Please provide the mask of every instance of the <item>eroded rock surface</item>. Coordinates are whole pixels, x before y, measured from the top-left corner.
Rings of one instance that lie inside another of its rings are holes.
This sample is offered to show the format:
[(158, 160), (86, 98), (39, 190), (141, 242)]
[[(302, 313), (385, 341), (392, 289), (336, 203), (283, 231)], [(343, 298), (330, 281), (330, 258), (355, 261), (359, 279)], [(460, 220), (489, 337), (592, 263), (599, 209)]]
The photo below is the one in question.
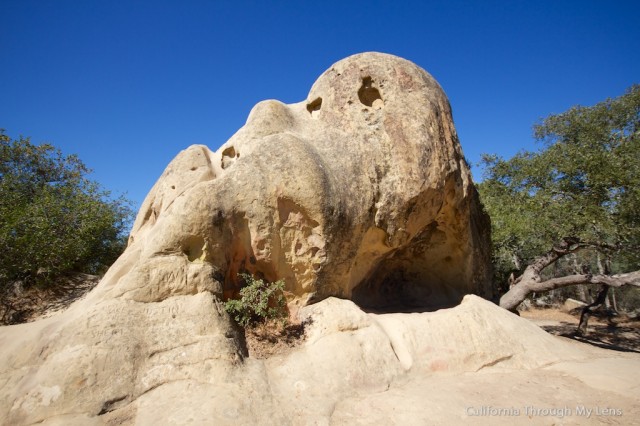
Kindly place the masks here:
[(172, 292), (195, 292), (198, 285), (220, 288), (227, 298), (239, 290), (237, 272), (246, 271), (271, 281), (283, 279), (292, 308), (330, 296), (352, 298), (369, 307), (387, 307), (395, 305), (441, 306), (458, 304), (464, 294), (473, 293), (491, 297), (488, 221), (481, 208), (457, 139), (447, 98), (437, 82), (421, 68), (401, 58), (377, 53), (363, 53), (335, 63), (313, 85), (306, 101), (288, 106), (272, 99), (255, 105), (245, 125), (215, 153), (202, 146), (192, 146), (178, 155), (169, 165), (144, 202), (131, 234), (131, 247), (141, 247), (130, 278), (114, 282), (113, 292), (135, 300), (162, 299), (165, 295), (140, 294), (141, 274), (148, 283), (142, 291), (164, 286), (165, 277), (153, 277), (144, 271), (157, 269), (160, 262), (186, 276), (196, 262), (207, 265), (208, 284), (176, 284)]
[[(592, 348), (551, 336), (533, 324), (475, 296), (466, 296), (460, 306), (435, 312), (378, 314), (366, 313), (351, 301), (333, 298), (300, 309), (300, 318), (312, 318), (306, 341), (296, 351), (264, 360), (246, 358), (241, 338), (207, 291), (191, 296), (174, 296), (162, 302), (147, 303), (118, 299), (92, 304), (85, 299), (60, 315), (37, 322), (0, 328), (0, 384), (0, 418), (9, 425), (196, 424), (236, 425), (423, 424), (475, 421), (479, 424), (530, 424), (527, 415), (506, 418), (478, 417), (468, 407), (548, 407), (585, 405), (589, 408), (608, 406), (625, 410), (624, 415), (606, 419), (609, 424), (627, 424), (640, 414), (640, 357)], [(567, 424), (599, 424), (604, 418), (574, 416)], [(541, 419), (552, 424), (557, 418)]]
[[(376, 314), (360, 308), (417, 305), (423, 307), (456, 304), (466, 292), (490, 296), (487, 227), (456, 138), (447, 101), (438, 84), (420, 68), (398, 57), (363, 53), (339, 62), (319, 78), (306, 101), (292, 106), (269, 100), (256, 105), (244, 127), (215, 153), (200, 145), (186, 149), (167, 168), (147, 198), (136, 221), (128, 248), (91, 293), (61, 314), (31, 323), (0, 328), (0, 423), (9, 425), (198, 424), (228, 425), (403, 424), (458, 423), (469, 419), (468, 404), (491, 404), (482, 395), (505, 399), (515, 387), (527, 393), (527, 404), (548, 403), (549, 398), (532, 397), (530, 376), (544, 373), (544, 385), (563, 390), (554, 402), (568, 398), (623, 403), (626, 417), (609, 419), (613, 425), (638, 416), (639, 357), (581, 348), (550, 336), (534, 325), (478, 297), (467, 295), (459, 306), (434, 312)], [(237, 291), (236, 273), (245, 270), (272, 280), (284, 278), (292, 314), (311, 321), (306, 342), (292, 353), (264, 360), (248, 358), (242, 335), (221, 307), (221, 301)], [(604, 384), (581, 368), (608, 368), (608, 380)]]

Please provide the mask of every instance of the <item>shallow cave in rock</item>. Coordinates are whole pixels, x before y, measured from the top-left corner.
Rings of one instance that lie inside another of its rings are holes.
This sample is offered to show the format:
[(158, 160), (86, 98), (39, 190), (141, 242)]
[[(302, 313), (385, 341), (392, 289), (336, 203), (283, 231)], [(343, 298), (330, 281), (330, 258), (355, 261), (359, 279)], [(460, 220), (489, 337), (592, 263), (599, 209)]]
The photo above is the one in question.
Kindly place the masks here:
[(435, 226), (428, 227), (407, 246), (388, 253), (380, 259), (366, 276), (352, 291), (351, 299), (365, 310), (379, 312), (408, 312), (431, 311), (458, 305), (465, 294), (471, 292), (466, 256), (456, 239), (446, 235)]
[[(463, 295), (460, 291), (447, 285), (436, 279), (418, 275), (414, 272), (398, 269), (364, 281), (354, 288), (351, 299), (365, 311), (384, 313), (399, 312), (424, 312), (453, 307), (461, 302)], [(371, 275), (375, 276), (379, 271)]]

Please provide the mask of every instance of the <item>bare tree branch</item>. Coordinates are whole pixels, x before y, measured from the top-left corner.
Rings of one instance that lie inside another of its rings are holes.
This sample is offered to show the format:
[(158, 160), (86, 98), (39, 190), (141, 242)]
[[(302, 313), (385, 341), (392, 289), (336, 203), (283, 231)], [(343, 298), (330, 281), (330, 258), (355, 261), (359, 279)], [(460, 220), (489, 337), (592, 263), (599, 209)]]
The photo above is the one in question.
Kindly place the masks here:
[(580, 274), (572, 275), (540, 281), (538, 274), (537, 279), (522, 280), (501, 297), (500, 302), (500, 306), (511, 311), (515, 310), (520, 303), (532, 292), (541, 292), (574, 285), (583, 284), (595, 284), (606, 285), (612, 287), (620, 287), (628, 285), (640, 286), (640, 270), (624, 274), (610, 275), (602, 275)]

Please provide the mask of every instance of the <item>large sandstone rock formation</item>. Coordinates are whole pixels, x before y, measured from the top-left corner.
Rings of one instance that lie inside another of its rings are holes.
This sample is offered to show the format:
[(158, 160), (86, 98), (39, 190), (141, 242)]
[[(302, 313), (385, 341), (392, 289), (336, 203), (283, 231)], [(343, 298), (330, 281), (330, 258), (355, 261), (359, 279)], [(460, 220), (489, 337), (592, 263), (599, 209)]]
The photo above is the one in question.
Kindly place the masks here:
[[(158, 301), (170, 295), (215, 289), (229, 297), (239, 289), (237, 273), (244, 270), (272, 281), (284, 279), (291, 306), (331, 296), (352, 298), (362, 304), (375, 307), (398, 305), (440, 306), (457, 304), (465, 293), (491, 296), (488, 221), (481, 208), (453, 126), (449, 102), (437, 82), (421, 68), (401, 58), (379, 53), (365, 53), (337, 62), (315, 82), (306, 101), (288, 106), (272, 99), (255, 105), (245, 125), (215, 153), (204, 146), (193, 146), (177, 155), (150, 192), (133, 227), (127, 259), (114, 267), (125, 278), (109, 280), (115, 295), (139, 301)], [(165, 284), (170, 272), (172, 285)]]
[[(188, 148), (171, 163), (149, 195), (134, 226), (129, 247), (94, 290), (63, 313), (32, 323), (0, 328), (0, 424), (16, 425), (193, 424), (237, 425), (378, 424), (456, 424), (471, 418), (467, 407), (494, 404), (602, 403), (617, 402), (626, 409), (622, 421), (640, 416), (637, 400), (640, 372), (638, 357), (586, 350), (547, 335), (543, 330), (479, 297), (469, 295), (455, 308), (419, 313), (365, 313), (357, 304), (373, 306), (454, 304), (468, 291), (489, 296), (487, 227), (453, 130), (448, 103), (437, 83), (416, 65), (388, 55), (361, 54), (337, 63), (316, 82), (306, 103), (287, 106), (272, 100), (256, 105), (246, 125), (215, 154), (201, 146)], [(265, 360), (248, 357), (242, 335), (221, 307), (221, 299), (237, 291), (236, 273), (242, 270), (286, 281), (290, 305), (300, 319), (312, 318), (307, 340), (297, 351)], [(536, 398), (530, 368), (559, 393)], [(607, 371), (607, 382), (583, 371)], [(509, 417), (509, 425), (530, 419)], [(485, 424), (497, 424), (503, 419), (487, 418)], [(308, 306), (312, 298), (324, 300)]]

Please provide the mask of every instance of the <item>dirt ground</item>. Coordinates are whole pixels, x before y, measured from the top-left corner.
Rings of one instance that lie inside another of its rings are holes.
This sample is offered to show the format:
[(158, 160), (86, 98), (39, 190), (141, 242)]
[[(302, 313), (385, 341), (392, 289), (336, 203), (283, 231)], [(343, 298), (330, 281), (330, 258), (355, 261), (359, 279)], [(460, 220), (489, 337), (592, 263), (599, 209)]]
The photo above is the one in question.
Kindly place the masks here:
[(259, 359), (264, 359), (276, 355), (284, 355), (292, 351), (304, 341), (306, 323), (289, 323), (283, 325), (277, 321), (270, 321), (265, 324), (258, 324), (245, 328), (245, 338), (249, 355)]
[(56, 284), (46, 288), (33, 287), (8, 294), (0, 307), (0, 326), (30, 322), (49, 317), (65, 310), (74, 302), (86, 296), (100, 281), (100, 276), (78, 273), (71, 276), (60, 278)]
[(612, 316), (597, 314), (591, 317), (588, 324), (588, 331), (586, 336), (579, 336), (575, 334), (581, 313), (577, 310), (566, 312), (562, 308), (534, 308), (520, 312), (521, 317), (531, 320), (550, 334), (563, 337), (602, 348), (616, 351), (640, 353), (640, 320), (636, 318), (631, 318), (623, 314), (614, 315)]

